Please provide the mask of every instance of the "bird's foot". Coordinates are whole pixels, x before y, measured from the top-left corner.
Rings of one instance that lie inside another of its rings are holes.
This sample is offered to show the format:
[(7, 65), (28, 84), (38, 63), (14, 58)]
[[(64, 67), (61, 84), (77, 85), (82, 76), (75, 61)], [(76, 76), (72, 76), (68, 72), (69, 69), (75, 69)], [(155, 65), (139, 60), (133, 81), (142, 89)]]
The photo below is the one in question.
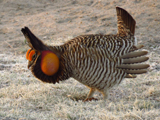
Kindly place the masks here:
[(95, 98), (91, 97), (93, 98), (87, 98), (82, 102), (86, 102), (90, 101), (95, 100), (95, 101), (99, 99)]

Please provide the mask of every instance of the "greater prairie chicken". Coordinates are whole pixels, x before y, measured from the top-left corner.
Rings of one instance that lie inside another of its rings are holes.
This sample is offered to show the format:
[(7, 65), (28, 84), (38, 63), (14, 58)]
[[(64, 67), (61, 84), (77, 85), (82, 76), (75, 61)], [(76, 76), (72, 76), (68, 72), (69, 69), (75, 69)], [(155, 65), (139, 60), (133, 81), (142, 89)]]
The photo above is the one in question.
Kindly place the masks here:
[(72, 77), (80, 82), (90, 88), (90, 91), (86, 99), (87, 100), (91, 99), (95, 90), (100, 91), (103, 95), (105, 100), (108, 95), (108, 90), (114, 86), (120, 84), (124, 78), (136, 78), (136, 74), (146, 73), (149, 66), (148, 64), (140, 64), (146, 61), (150, 58), (144, 56), (149, 52), (145, 51), (139, 51), (144, 45), (138, 45), (135, 36), (134, 38), (135, 28), (136, 22), (128, 12), (120, 7), (116, 7), (117, 15), (117, 19), (118, 33), (115, 35), (103, 35), (99, 34), (91, 35), (85, 35), (79, 36), (59, 46), (52, 46), (46, 45), (39, 39), (26, 27), (21, 29), (27, 41), (30, 48), (27, 52), (26, 56), (29, 61), (28, 64), (28, 68), (30, 68), (34, 76), (41, 80), (45, 82), (51, 83), (55, 83)]

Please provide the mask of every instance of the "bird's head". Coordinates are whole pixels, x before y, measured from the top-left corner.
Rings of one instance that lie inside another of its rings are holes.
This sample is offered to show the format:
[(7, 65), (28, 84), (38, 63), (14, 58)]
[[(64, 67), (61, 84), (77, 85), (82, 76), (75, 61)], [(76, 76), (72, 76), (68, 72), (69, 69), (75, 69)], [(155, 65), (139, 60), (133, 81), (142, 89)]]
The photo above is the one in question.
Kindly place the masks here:
[(31, 48), (27, 51), (26, 56), (27, 61), (28, 59), (28, 68), (31, 68), (32, 73), (39, 79), (45, 82), (53, 82), (51, 83), (59, 82), (56, 79), (58, 75), (60, 64), (60, 53), (57, 51), (46, 45), (39, 39), (26, 27), (25, 28), (21, 28), (23, 29), (21, 30), (25, 37), (28, 45)]
[(49, 76), (52, 76), (53, 75), (58, 71), (59, 67), (59, 59), (57, 55), (51, 51), (48, 50), (39, 52), (40, 51), (36, 51), (32, 49), (29, 49), (26, 54), (26, 58), (28, 61), (28, 68), (35, 64), (39, 56), (40, 58), (41, 56), (41, 61), (40, 66), (43, 73)]

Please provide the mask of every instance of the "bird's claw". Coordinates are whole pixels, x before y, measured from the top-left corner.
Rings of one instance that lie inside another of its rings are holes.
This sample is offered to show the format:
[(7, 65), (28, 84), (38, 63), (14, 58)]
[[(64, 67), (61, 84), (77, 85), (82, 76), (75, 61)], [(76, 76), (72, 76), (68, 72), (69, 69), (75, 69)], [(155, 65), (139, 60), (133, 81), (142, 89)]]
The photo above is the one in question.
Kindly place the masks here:
[(99, 99), (95, 98), (91, 97), (93, 98), (87, 98), (82, 102), (86, 102), (94, 100), (97, 101)]

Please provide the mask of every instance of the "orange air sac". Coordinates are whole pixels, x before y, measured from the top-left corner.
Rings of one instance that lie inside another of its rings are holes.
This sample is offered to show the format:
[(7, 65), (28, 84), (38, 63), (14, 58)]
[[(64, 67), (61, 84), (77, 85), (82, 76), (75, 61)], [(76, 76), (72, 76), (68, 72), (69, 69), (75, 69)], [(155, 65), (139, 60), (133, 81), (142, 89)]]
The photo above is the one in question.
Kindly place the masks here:
[(41, 58), (41, 69), (43, 73), (49, 76), (52, 76), (53, 75), (58, 71), (59, 67), (59, 57), (58, 59), (57, 55), (50, 51), (42, 51)]

